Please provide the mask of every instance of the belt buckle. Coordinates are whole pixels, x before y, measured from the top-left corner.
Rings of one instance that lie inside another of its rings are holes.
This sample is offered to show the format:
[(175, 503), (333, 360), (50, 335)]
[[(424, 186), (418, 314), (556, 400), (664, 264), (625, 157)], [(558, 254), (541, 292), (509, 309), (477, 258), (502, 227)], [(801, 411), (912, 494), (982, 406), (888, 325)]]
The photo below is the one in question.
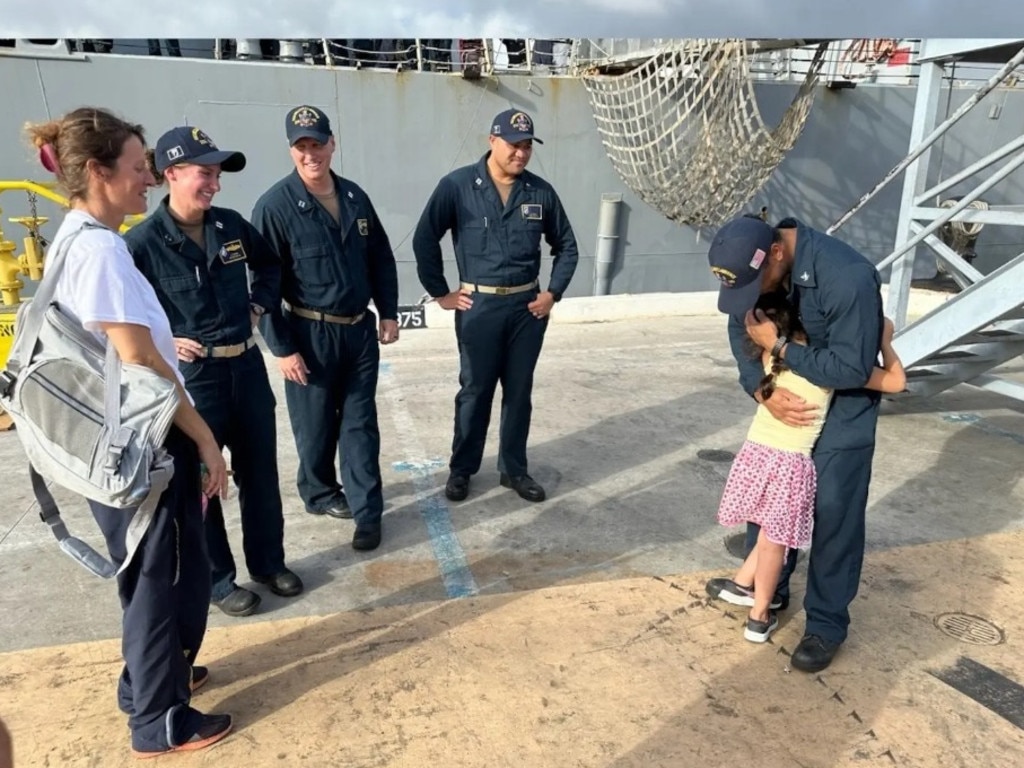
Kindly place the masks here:
[(511, 289), (508, 287), (500, 286), (495, 288), (496, 295), (508, 295)]

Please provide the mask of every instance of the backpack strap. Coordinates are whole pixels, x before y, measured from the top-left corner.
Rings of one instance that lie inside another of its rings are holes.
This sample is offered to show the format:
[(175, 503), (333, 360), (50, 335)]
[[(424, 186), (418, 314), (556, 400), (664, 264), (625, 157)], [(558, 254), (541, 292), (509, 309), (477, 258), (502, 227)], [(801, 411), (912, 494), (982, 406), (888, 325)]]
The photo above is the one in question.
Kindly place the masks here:
[(117, 571), (116, 567), (94, 550), (91, 546), (77, 538), (71, 536), (60, 514), (59, 509), (42, 476), (29, 464), (28, 469), (34, 495), (40, 507), (40, 519), (48, 525), (63, 551), (71, 556), (78, 562), (96, 575), (106, 578), (114, 576)]
[(106, 346), (104, 372), (105, 395), (104, 400), (104, 426), (110, 436), (105, 464), (107, 471), (117, 473), (124, 451), (132, 437), (133, 431), (126, 426), (122, 431), (120, 410), (121, 378), (122, 367), (120, 358), (114, 346), (107, 338)]
[(145, 500), (134, 512), (123, 510), (124, 514), (132, 516), (126, 532), (126, 557), (119, 567), (103, 556), (87, 543), (71, 535), (61, 516), (60, 511), (44, 479), (30, 464), (29, 474), (34, 494), (40, 507), (40, 519), (49, 526), (61, 549), (93, 574), (108, 579), (121, 573), (130, 565), (137, 550), (154, 517), (161, 497), (169, 485), (174, 472), (173, 459), (165, 450), (150, 471), (151, 489)]
[(65, 265), (67, 252), (74, 241), (85, 229), (106, 229), (110, 231), (107, 227), (87, 221), (63, 240), (54, 254), (47, 257), (44, 276), (19, 321), (19, 329), (8, 357), (5, 373), (5, 386), (11, 386), (21, 368), (31, 357), (35, 350), (45, 313), (53, 299), (59, 279)]

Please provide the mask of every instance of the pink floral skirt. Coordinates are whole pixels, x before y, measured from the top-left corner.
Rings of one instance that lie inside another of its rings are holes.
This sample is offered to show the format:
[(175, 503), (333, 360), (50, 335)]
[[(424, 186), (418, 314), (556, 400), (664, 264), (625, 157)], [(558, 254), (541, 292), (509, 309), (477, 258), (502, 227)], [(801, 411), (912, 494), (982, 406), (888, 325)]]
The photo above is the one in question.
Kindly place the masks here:
[(746, 441), (735, 458), (724, 489), (717, 520), (724, 526), (733, 526), (750, 522), (760, 525), (769, 541), (791, 548), (805, 548), (810, 547), (816, 489), (816, 472), (812, 458), (801, 453), (786, 451)]

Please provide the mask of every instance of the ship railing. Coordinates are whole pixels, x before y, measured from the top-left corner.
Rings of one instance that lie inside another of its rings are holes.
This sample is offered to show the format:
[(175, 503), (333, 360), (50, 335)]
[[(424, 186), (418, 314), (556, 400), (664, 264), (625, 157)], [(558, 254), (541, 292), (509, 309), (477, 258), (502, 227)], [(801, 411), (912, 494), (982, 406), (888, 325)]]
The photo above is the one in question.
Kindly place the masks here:
[(442, 72), (462, 72), (468, 69), (476, 69), (485, 74), (492, 72), (520, 72), (532, 74), (569, 74), (571, 69), (572, 40), (568, 39), (483, 39), (325, 39), (309, 47), (318, 49), (310, 57), (311, 63), (364, 68)]
[(39, 57), (87, 57), (95, 55), (139, 55), (260, 62), (405, 71), (456, 72), (483, 75), (494, 73), (567, 75), (572, 73), (573, 40), (569, 39), (484, 39), (88, 39), (0, 40), (0, 55)]
[[(864, 84), (916, 86), (920, 76), (919, 56), (922, 43), (921, 39), (882, 38), (878, 39), (851, 39), (835, 40), (830, 43), (821, 77), (824, 84), (833, 89), (851, 88)], [(801, 81), (811, 63), (816, 46), (800, 46), (752, 54), (750, 65), (751, 76), (758, 81)], [(951, 84), (964, 88), (976, 88), (988, 81), (999, 68), (999, 64), (987, 63), (960, 62), (951, 64), (944, 74), (945, 86)], [(999, 88), (1019, 88), (1024, 86), (1024, 71), (1011, 75), (1001, 82)]]
[[(832, 40), (826, 52), (821, 77), (825, 84), (834, 89), (848, 88), (867, 83), (883, 85), (910, 85), (916, 80), (918, 68), (916, 61), (920, 48), (920, 39), (879, 38), (875, 39), (848, 39)], [(755, 53), (750, 58), (750, 74), (757, 81), (802, 81), (817, 49), (816, 45), (807, 45)]]
[(210, 58), (215, 54), (214, 40), (178, 39), (90, 39), (0, 39), (0, 53), (50, 57), (80, 54), (107, 54), (167, 56), (185, 58)]
[(574, 68), (578, 71), (611, 70), (627, 69), (632, 63), (641, 63), (662, 51), (665, 46), (673, 43), (672, 39), (652, 38), (587, 38), (574, 40), (572, 60)]
[[(460, 73), (467, 77), (495, 74), (564, 75), (599, 72), (613, 74), (636, 68), (674, 42), (664, 38), (537, 39), (485, 39), (88, 39), (0, 40), (0, 54), (44, 57), (104, 54), (155, 55), (186, 58), (223, 59), (380, 70)], [(914, 85), (918, 80), (920, 39), (883, 38), (879, 39), (839, 39), (830, 41), (821, 77), (823, 84), (837, 90), (863, 84)], [(802, 83), (817, 49), (817, 41), (753, 40), (748, 62), (751, 79), (759, 81)], [(963, 64), (950, 68), (949, 80), (961, 86), (975, 86), (991, 77), (992, 67)], [(1024, 75), (1010, 78), (1001, 87), (1024, 87)]]
[[(849, 87), (866, 81), (892, 84), (909, 83), (916, 74), (916, 56), (919, 50), (919, 40), (882, 39), (846, 39), (829, 41), (822, 70), (822, 78), (833, 87)], [(667, 50), (676, 50), (678, 41), (659, 38), (603, 38), (577, 40), (574, 47), (573, 65), (577, 72), (616, 74), (626, 72)], [(811, 67), (820, 41), (780, 40), (749, 40), (749, 76), (758, 81), (776, 81), (802, 83)]]
[(534, 74), (571, 74), (572, 39), (528, 39), (337, 39), (269, 40), (245, 39), (219, 40), (215, 42), (215, 58), (251, 61), (270, 61), (375, 70), (446, 72), (464, 72), (472, 70), (477, 74), (500, 72)]
[[(887, 85), (917, 85), (920, 68), (918, 61), (922, 40), (914, 38), (830, 39), (820, 76), (821, 84), (836, 90), (868, 84)], [(656, 38), (576, 39), (573, 48), (573, 72), (578, 73), (620, 74), (642, 66), (652, 57), (678, 47), (673, 40)], [(749, 41), (748, 75), (756, 82), (802, 83), (811, 66), (820, 41), (760, 39)], [(962, 62), (948, 68), (946, 83), (975, 88), (989, 79), (998, 65)], [(1024, 70), (1019, 75), (1006, 78), (1000, 88), (1024, 88)]]

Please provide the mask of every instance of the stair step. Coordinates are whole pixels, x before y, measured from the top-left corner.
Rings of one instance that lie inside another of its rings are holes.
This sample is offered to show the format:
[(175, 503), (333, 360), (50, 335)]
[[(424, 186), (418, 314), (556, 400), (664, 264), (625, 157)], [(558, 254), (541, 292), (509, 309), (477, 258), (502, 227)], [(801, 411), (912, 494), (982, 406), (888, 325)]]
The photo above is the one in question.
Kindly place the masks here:
[(952, 349), (938, 352), (922, 361), (917, 365), (928, 365), (936, 363), (944, 363), (963, 362), (978, 363), (987, 361), (992, 362), (1002, 359), (1001, 355), (998, 356), (975, 353), (967, 349)]
[(1000, 320), (1020, 320), (1024, 319), (1024, 306), (1020, 306), (1001, 316)]
[(1024, 342), (1024, 334), (1012, 331), (997, 328), (993, 329), (983, 330), (970, 335), (957, 342), (957, 344), (988, 343), (994, 342), (1001, 343), (1013, 343)]
[(915, 368), (905, 371), (908, 382), (915, 380), (926, 380), (930, 381), (953, 380), (957, 378), (951, 375), (927, 368)]
[(929, 397), (964, 382), (975, 380), (989, 371), (1024, 354), (1024, 254), (1020, 254), (1002, 267), (972, 284), (895, 335), (894, 345), (906, 366), (910, 396)]

